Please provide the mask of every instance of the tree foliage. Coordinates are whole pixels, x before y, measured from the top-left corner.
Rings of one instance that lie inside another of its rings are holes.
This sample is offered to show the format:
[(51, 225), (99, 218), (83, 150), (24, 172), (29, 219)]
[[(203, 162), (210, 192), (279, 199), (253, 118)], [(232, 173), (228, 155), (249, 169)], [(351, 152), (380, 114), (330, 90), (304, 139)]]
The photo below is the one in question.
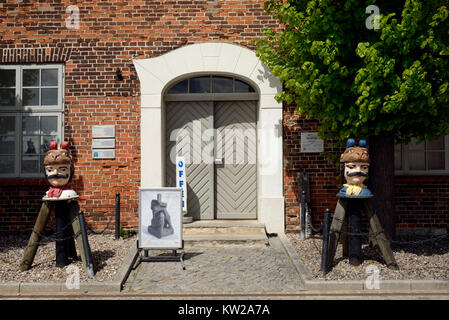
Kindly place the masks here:
[[(296, 104), (299, 115), (320, 121), (319, 133), (322, 138), (334, 138), (344, 140), (349, 137), (364, 137), (386, 135), (393, 136), (397, 142), (407, 142), (410, 138), (429, 139), (449, 132), (449, 0), (364, 1), (358, 0), (312, 0), (308, 1), (270, 0), (265, 3), (265, 10), (282, 24), (281, 31), (265, 28), (263, 37), (257, 41), (257, 55), (283, 83), (285, 89), (277, 95), (277, 100)], [(378, 28), (368, 28), (369, 24), (377, 23), (366, 9), (370, 4), (379, 7), (380, 16)]]

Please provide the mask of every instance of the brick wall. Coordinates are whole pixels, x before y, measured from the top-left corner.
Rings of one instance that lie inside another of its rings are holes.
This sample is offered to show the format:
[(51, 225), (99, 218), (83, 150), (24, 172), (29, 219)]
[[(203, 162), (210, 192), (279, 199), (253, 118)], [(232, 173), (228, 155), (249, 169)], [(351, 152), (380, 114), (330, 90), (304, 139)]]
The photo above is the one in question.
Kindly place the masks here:
[[(309, 174), (313, 223), (316, 228), (321, 225), (326, 207), (334, 211), (337, 200), (336, 195), (339, 185), (343, 182), (337, 177), (340, 173), (333, 163), (316, 153), (300, 153), (300, 131), (317, 131), (317, 122), (304, 120), (298, 117), (294, 106), (285, 106), (283, 123), (284, 129), (284, 185), (286, 216), (286, 229), (290, 231), (299, 231), (300, 207), (298, 196), (297, 173), (301, 171)], [(396, 228), (401, 229), (419, 229), (423, 228), (432, 229), (441, 228), (446, 229), (449, 225), (449, 176), (395, 176), (395, 192), (394, 196), (396, 211)], [(334, 150), (326, 140), (324, 144), (325, 151), (340, 154), (343, 150)], [(366, 232), (367, 226), (367, 221), (363, 218), (363, 225)]]
[[(123, 226), (137, 227), (138, 188), (140, 183), (140, 86), (132, 62), (132, 58), (154, 57), (188, 44), (207, 41), (225, 41), (255, 49), (250, 41), (260, 36), (265, 26), (276, 26), (276, 22), (266, 15), (263, 9), (264, 0), (244, 1), (126, 1), (121, 0), (99, 1), (69, 1), (52, 0), (43, 2), (9, 1), (0, 3), (0, 64), (61, 63), (65, 64), (65, 139), (71, 142), (75, 165), (74, 189), (80, 194), (80, 204), (92, 228), (101, 229), (105, 227), (114, 211), (115, 192), (121, 192)], [(338, 171), (324, 156), (300, 153), (300, 131), (316, 131), (317, 122), (299, 120), (293, 107), (286, 107), (284, 117), (284, 184), (287, 230), (299, 230), (299, 224), (296, 177), (298, 170), (306, 170), (310, 176), (315, 225), (319, 224), (326, 207), (334, 208)], [(402, 178), (397, 181), (396, 196), (399, 227), (411, 227), (419, 225), (443, 226), (448, 224), (448, 179), (425, 178), (425, 182), (408, 178)], [(0, 179), (0, 231), (31, 229), (40, 206), (40, 199), (47, 187), (44, 179)], [(98, 124), (116, 124), (116, 160), (91, 160), (91, 127)], [(67, 29), (65, 20), (71, 15), (65, 12), (68, 5), (78, 5), (80, 12), (80, 29)], [(117, 81), (114, 74), (118, 67), (122, 72), (124, 81)], [(325, 151), (333, 151), (326, 142)]]
[[(52, 63), (56, 62), (65, 64), (65, 127), (64, 138), (71, 142), (75, 164), (74, 189), (80, 194), (80, 205), (91, 227), (100, 230), (105, 227), (114, 211), (115, 192), (121, 192), (121, 221), (125, 227), (137, 227), (138, 189), (140, 181), (140, 85), (132, 63), (133, 57), (146, 58), (154, 57), (188, 44), (207, 41), (225, 41), (255, 49), (249, 41), (262, 35), (262, 31), (265, 26), (277, 24), (263, 11), (263, 1), (125, 1), (121, 0), (99, 1), (72, 1), (50, 0), (45, 2), (27, 1), (9, 1), (0, 3), (0, 64)], [(0, 179), (0, 231), (28, 229), (32, 227), (40, 206), (40, 200), (46, 189), (45, 181), (33, 179)], [(116, 160), (91, 160), (91, 126), (99, 124), (114, 124), (116, 128)], [(78, 5), (80, 14), (79, 30), (66, 28), (66, 19), (71, 15), (65, 11), (69, 5)], [(115, 75), (117, 68), (122, 69), (123, 81), (116, 80)]]
[[(338, 177), (339, 171), (332, 162), (326, 159), (326, 157), (317, 153), (301, 153), (300, 138), (302, 132), (317, 131), (318, 122), (299, 118), (294, 105), (284, 106), (283, 120), (284, 140), (284, 189), (286, 217), (286, 231), (299, 231), (300, 207), (298, 196), (298, 191), (297, 176), (298, 172), (308, 173), (309, 177), (311, 208), (313, 212), (313, 220), (314, 226), (319, 227), (326, 208), (334, 209), (336, 204), (336, 195), (340, 181)], [(324, 146), (325, 152), (338, 152), (333, 149), (328, 141), (325, 141)]]
[(397, 228), (448, 228), (449, 224), (449, 176), (437, 176), (439, 177), (424, 176), (408, 177), (403, 176), (395, 178), (395, 197), (397, 220)]

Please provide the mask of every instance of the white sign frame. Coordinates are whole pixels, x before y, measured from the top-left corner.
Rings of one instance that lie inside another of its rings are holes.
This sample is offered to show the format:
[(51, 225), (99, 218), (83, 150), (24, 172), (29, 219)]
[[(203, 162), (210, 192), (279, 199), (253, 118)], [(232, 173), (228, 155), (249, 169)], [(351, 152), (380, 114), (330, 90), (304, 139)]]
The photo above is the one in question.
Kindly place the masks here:
[[(183, 248), (183, 237), (182, 232), (183, 228), (182, 217), (182, 188), (177, 188), (166, 187), (164, 188), (139, 188), (139, 219), (138, 242), (138, 249), (170, 249), (174, 250)], [(167, 205), (166, 210), (169, 214), (172, 226), (174, 230), (173, 234), (172, 234), (159, 238), (151, 234), (148, 230), (153, 216), (151, 208), (151, 204), (152, 200), (157, 200), (157, 194), (161, 194), (162, 199)]]

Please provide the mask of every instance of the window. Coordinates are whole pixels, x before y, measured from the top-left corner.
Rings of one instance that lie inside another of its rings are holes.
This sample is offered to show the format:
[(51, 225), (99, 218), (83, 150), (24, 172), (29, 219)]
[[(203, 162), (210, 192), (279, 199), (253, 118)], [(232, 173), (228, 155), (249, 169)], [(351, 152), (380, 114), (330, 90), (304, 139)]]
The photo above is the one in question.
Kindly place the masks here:
[(414, 139), (407, 145), (395, 145), (395, 169), (397, 174), (449, 174), (449, 135), (447, 136), (442, 136), (432, 141), (424, 141), (418, 144), (416, 139)]
[(41, 177), (43, 172), (43, 158), (51, 140), (62, 141), (63, 105), (63, 65), (35, 65), (9, 66), (0, 66), (0, 176), (7, 177)]
[(251, 86), (244, 82), (240, 80), (234, 78), (221, 76), (199, 76), (178, 82), (169, 89), (168, 94), (184, 94), (188, 93), (192, 94), (217, 93), (219, 94), (224, 93), (254, 93), (255, 91)]

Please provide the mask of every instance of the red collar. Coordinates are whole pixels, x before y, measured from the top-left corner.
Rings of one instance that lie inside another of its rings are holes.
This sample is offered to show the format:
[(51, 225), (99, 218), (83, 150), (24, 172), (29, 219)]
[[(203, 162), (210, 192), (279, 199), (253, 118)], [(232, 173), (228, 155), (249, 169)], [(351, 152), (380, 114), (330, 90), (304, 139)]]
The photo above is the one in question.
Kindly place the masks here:
[(71, 188), (67, 185), (65, 185), (61, 187), (50, 187), (50, 188), (47, 194), (47, 197), (52, 198), (59, 198), (63, 191), (65, 190), (69, 190)]

